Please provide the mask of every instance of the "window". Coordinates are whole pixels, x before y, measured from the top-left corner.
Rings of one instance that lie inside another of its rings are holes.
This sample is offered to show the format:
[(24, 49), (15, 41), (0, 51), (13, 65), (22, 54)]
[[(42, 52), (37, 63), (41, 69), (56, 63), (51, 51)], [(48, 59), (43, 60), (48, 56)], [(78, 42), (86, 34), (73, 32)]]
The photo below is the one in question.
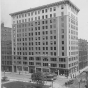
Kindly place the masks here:
[(54, 47), (54, 50), (56, 50), (56, 47)]
[(62, 41), (62, 44), (64, 44), (64, 41)]
[(52, 30), (51, 29), (50, 34), (52, 34)]
[(62, 35), (62, 40), (64, 37), (64, 35)]
[(64, 7), (65, 6), (61, 5), (61, 9), (64, 9)]
[(28, 13), (28, 16), (30, 16), (30, 13)]
[(26, 18), (26, 13), (25, 16)]
[(51, 50), (53, 50), (53, 47), (51, 47)]
[(56, 7), (54, 7), (53, 10), (56, 11)]
[(53, 28), (56, 28), (56, 24), (53, 24)]
[(38, 27), (38, 30), (40, 30), (40, 27)]
[(40, 20), (40, 16), (38, 16), (38, 20)]
[(44, 61), (48, 61), (48, 58), (44, 57), (43, 60)]
[(56, 52), (54, 52), (55, 57), (56, 56)]
[(52, 10), (52, 8), (50, 8), (50, 13)]
[(57, 67), (57, 64), (51, 63), (51, 67)]
[(43, 47), (43, 50), (45, 50), (45, 47)]
[(45, 9), (45, 12), (47, 12), (47, 9)]
[(64, 56), (64, 52), (62, 52), (62, 56)]
[(40, 25), (40, 22), (38, 22), (38, 25)]
[(61, 21), (64, 21), (64, 17), (63, 18), (62, 16)]
[(44, 26), (42, 26), (42, 29), (44, 29)]
[(35, 15), (37, 15), (37, 12), (35, 10)]
[(56, 17), (56, 13), (52, 14), (55, 16), (53, 17)]
[(56, 36), (54, 36), (54, 39), (56, 39)]
[(37, 66), (41, 66), (41, 63), (37, 62), (36, 63)]
[(62, 33), (64, 33), (64, 29), (61, 29)]
[(50, 25), (50, 28), (52, 28), (52, 25)]
[(25, 22), (27, 22), (27, 19), (25, 19)]
[(36, 57), (37, 62), (38, 61), (41, 60), (41, 57)]
[(56, 45), (56, 41), (54, 41), (54, 45)]
[(48, 63), (43, 63), (43, 66), (48, 66)]
[(48, 18), (48, 15), (46, 15), (46, 18)]
[(59, 64), (59, 67), (64, 68), (66, 68), (66, 65), (64, 64)]
[(44, 10), (42, 10), (42, 13), (44, 13)]
[(35, 17), (35, 20), (37, 20), (37, 17)]
[(53, 61), (57, 61), (57, 58), (50, 58), (52, 62)]
[(64, 12), (61, 12), (61, 16), (65, 15), (64, 14)]
[(46, 34), (48, 34), (48, 31), (46, 31)]
[(33, 12), (31, 12), (31, 17), (33, 14)]
[(48, 22), (46, 19), (45, 23), (47, 24)]
[(44, 16), (42, 16), (42, 19), (44, 19)]
[(38, 11), (38, 14), (40, 14), (40, 11)]
[(66, 62), (66, 59), (64, 58), (59, 58), (59, 61), (62, 62)]
[(70, 47), (69, 45), (69, 49), (70, 51)]
[(27, 20), (30, 21), (30, 18)]
[(34, 65), (34, 62), (29, 62), (29, 65)]
[(46, 29), (48, 29), (48, 26), (46, 26)]
[(24, 17), (24, 14), (22, 14), (22, 17)]
[(48, 50), (48, 47), (46, 47), (46, 50)]
[(64, 50), (64, 47), (62, 47), (62, 50)]
[(50, 36), (50, 39), (53, 39), (53, 36)]
[(51, 52), (51, 55), (53, 55), (53, 52)]
[(31, 18), (31, 21), (33, 21), (33, 18)]
[(52, 14), (50, 14), (50, 19), (52, 16)]
[(52, 23), (52, 19), (50, 19), (50, 23)]
[(44, 24), (44, 21), (42, 21), (42, 24)]
[(46, 45), (48, 45), (48, 42), (46, 42)]

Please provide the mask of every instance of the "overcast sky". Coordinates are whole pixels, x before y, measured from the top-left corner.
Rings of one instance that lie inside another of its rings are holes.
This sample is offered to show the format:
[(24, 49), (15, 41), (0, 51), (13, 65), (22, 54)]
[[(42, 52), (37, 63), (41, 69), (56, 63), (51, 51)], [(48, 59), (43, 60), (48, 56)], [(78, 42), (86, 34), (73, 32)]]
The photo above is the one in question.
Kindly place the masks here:
[[(31, 8), (47, 4), (60, 1), (62, 0), (1, 0), (1, 21), (5, 23), (5, 26), (10, 27), (11, 27), (11, 18), (9, 14), (15, 12)], [(80, 10), (78, 17), (79, 24), (78, 28), (79, 26), (78, 30), (79, 28), (79, 36), (77, 37), (88, 40), (88, 0), (71, 0)]]

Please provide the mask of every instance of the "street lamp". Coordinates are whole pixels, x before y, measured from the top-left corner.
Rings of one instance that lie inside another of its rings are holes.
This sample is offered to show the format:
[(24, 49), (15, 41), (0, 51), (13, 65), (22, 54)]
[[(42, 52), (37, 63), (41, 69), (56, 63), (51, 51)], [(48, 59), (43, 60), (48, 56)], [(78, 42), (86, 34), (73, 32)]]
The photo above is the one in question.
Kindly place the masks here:
[[(49, 64), (49, 70), (50, 70), (50, 62)], [(49, 72), (50, 72), (50, 71), (49, 71)]]
[(4, 78), (5, 76), (5, 69), (4, 71)]
[(5, 73), (6, 67), (4, 67), (4, 76), (5, 78)]
[(88, 72), (86, 71), (85, 70), (86, 76), (86, 83), (85, 87), (87, 88), (88, 84), (87, 81), (88, 83), (87, 78)]
[(52, 88), (53, 88), (53, 77), (52, 79)]
[(79, 88), (80, 88), (80, 79), (76, 79), (78, 80)]

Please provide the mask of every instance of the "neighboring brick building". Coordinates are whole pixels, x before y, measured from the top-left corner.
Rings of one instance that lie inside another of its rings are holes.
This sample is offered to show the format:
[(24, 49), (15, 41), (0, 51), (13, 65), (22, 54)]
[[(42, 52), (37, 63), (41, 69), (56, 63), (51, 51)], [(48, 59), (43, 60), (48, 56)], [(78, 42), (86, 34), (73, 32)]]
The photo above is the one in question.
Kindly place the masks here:
[(11, 73), (12, 69), (12, 48), (11, 35), (11, 28), (7, 27), (4, 27), (4, 23), (2, 23), (1, 26), (1, 67), (2, 71), (6, 70), (4, 71), (10, 71)]
[(79, 39), (79, 44), (78, 42), (79, 48), (79, 69), (82, 69), (86, 67), (88, 63), (88, 56), (87, 58), (88, 54), (87, 56), (88, 52), (87, 53), (88, 49), (88, 47), (87, 43), (88, 45), (87, 40), (81, 39)]
[(78, 70), (78, 14), (79, 10), (71, 1), (67, 0), (64, 0), (62, 1), (38, 7), (25, 10), (10, 14), (12, 18), (12, 44), (13, 66), (13, 71), (15, 72), (19, 72), (19, 67), (22, 72), (26, 71), (30, 73), (32, 73), (37, 70), (44, 72), (53, 72), (57, 71), (60, 73), (58, 74), (63, 74), (67, 76), (70, 75), (75, 75)]

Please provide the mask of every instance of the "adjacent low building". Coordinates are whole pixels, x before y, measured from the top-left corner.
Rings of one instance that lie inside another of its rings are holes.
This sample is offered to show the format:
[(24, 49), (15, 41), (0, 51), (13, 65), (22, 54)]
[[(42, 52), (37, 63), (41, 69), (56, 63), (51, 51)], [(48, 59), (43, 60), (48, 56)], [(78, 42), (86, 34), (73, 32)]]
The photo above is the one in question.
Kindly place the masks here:
[(1, 26), (1, 67), (2, 71), (10, 71), (11, 73), (12, 69), (12, 48), (11, 35), (11, 28), (7, 27), (4, 27), (4, 23), (2, 23)]
[(81, 39), (80, 38), (78, 43), (79, 47), (79, 70), (80, 70), (84, 68), (88, 65), (88, 44), (87, 40)]

